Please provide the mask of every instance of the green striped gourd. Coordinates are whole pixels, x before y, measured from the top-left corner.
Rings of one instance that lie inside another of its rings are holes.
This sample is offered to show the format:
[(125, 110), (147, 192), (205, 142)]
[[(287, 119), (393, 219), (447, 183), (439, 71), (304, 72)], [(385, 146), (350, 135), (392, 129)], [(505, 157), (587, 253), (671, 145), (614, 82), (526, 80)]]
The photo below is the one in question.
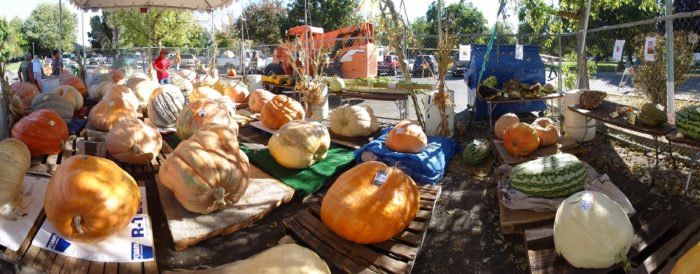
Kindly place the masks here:
[(509, 179), (512, 187), (530, 196), (546, 198), (550, 198), (568, 196), (583, 189), (587, 177), (587, 173), (583, 164), (576, 156), (569, 154), (557, 154), (523, 163), (516, 166), (510, 171)]
[(690, 139), (700, 140), (700, 106), (697, 105), (693, 106), (687, 106), (676, 112), (676, 126), (683, 136)]
[(466, 163), (470, 165), (478, 165), (484, 162), (485, 159), (489, 156), (490, 152), (490, 143), (485, 140), (475, 139), (468, 143), (465, 147), (463, 153), (463, 157)]

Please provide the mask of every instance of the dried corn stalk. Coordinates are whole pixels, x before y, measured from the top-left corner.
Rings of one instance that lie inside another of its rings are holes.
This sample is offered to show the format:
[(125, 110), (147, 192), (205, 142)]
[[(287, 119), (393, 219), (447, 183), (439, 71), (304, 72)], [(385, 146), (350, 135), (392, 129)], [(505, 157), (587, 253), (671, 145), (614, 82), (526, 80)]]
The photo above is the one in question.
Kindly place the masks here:
[(321, 85), (322, 75), (327, 63), (324, 57), (325, 51), (320, 48), (316, 48), (313, 41), (306, 41), (303, 43), (300, 39), (293, 42), (282, 44), (289, 62), (299, 78), (295, 87), (302, 95), (302, 99), (307, 117), (311, 117), (313, 114), (312, 106), (321, 104), (323, 100)]

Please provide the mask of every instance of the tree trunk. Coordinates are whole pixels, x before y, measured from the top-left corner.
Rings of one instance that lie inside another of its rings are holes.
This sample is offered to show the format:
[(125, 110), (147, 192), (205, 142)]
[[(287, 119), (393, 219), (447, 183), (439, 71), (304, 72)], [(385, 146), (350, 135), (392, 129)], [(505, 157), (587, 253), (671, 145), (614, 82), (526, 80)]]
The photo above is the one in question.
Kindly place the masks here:
[[(583, 41), (583, 32), (581, 32), (576, 35), (576, 41), (578, 72), (578, 78), (577, 89), (589, 89), (589, 77), (587, 63), (587, 55), (585, 49), (581, 55), (581, 50), (585, 45), (585, 41)], [(579, 30), (582, 31), (585, 29), (585, 21), (584, 14), (578, 18), (579, 26)]]

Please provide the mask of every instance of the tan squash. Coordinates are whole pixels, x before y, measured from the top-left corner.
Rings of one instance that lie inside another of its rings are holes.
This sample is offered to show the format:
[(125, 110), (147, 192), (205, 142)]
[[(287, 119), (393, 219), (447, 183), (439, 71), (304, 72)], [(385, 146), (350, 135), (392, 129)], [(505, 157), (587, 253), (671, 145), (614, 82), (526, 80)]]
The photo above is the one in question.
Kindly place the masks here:
[(378, 121), (371, 107), (367, 106), (351, 105), (345, 105), (332, 111), (329, 118), (331, 131), (335, 134), (348, 137), (363, 137), (368, 136), (377, 131), (378, 127)]
[(115, 124), (105, 136), (105, 142), (107, 150), (113, 158), (123, 163), (136, 164), (149, 164), (157, 157), (162, 147), (162, 138), (159, 132), (154, 128), (138, 119), (131, 118), (122, 120)]
[(214, 89), (207, 86), (202, 86), (197, 88), (196, 88), (190, 93), (189, 98), (189, 102), (194, 102), (201, 99), (215, 99), (223, 95), (218, 91)]
[(502, 115), (496, 122), (494, 126), (494, 133), (497, 138), (502, 139), (503, 139), (504, 134), (506, 129), (507, 129), (513, 125), (520, 122), (518, 116), (513, 113), (508, 113), (503, 115)]
[(121, 85), (113, 85), (108, 89), (104, 95), (101, 100), (105, 101), (116, 100), (121, 100), (128, 104), (135, 110), (140, 111), (141, 109), (141, 105), (138, 99), (133, 91), (129, 88), (125, 86)]
[(88, 115), (88, 119), (92, 126), (101, 131), (109, 131), (115, 124), (124, 119), (133, 119), (137, 118), (137, 114), (131, 105), (122, 100), (114, 99), (115, 100), (101, 101), (92, 108)]
[(210, 99), (202, 99), (189, 103), (180, 113), (177, 120), (177, 132), (182, 140), (186, 139), (195, 134), (203, 127), (209, 124), (218, 124), (238, 128), (237, 124), (224, 103)]
[(82, 107), (84, 102), (83, 97), (81, 93), (71, 86), (67, 85), (62, 85), (53, 90), (53, 93), (57, 94), (61, 96), (73, 106), (74, 111), (76, 111)]
[(266, 90), (262, 89), (256, 89), (250, 94), (249, 99), (249, 108), (251, 112), (255, 113), (259, 113), (267, 102), (269, 102), (275, 95), (272, 93)]
[(547, 146), (551, 145), (556, 144), (560, 135), (557, 127), (551, 119), (547, 118), (537, 118), (532, 124), (532, 125), (536, 131), (540, 141), (540, 146)]
[(317, 163), (325, 158), (330, 147), (330, 136), (325, 126), (317, 122), (299, 120), (297, 121), (291, 121), (283, 126), (275, 132), (268, 142), (268, 146), (270, 153), (277, 163), (284, 167), (291, 169), (301, 169), (309, 167)]
[(89, 97), (91, 99), (94, 101), (98, 101), (101, 100), (105, 93), (112, 87), (117, 85), (110, 81), (104, 81), (90, 87), (88, 91)]
[(394, 151), (408, 153), (417, 153), (423, 150), (427, 145), (427, 137), (421, 127), (414, 121), (405, 120), (398, 123), (387, 135), (385, 145), (390, 149)]
[(31, 155), (27, 146), (20, 140), (13, 138), (8, 138), (0, 141), (0, 174), (3, 174), (0, 177), (0, 206), (13, 202), (16, 199), (22, 194), (23, 188), (23, 183), (25, 172), (30, 168)]

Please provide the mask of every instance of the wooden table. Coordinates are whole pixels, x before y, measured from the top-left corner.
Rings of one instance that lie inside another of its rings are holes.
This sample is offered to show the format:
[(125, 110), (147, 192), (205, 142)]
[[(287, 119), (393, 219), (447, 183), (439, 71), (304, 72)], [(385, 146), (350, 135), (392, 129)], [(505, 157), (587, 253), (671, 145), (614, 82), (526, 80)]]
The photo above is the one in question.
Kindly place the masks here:
[(400, 114), (400, 120), (408, 119), (408, 113), (407, 111), (409, 95), (407, 92), (386, 93), (372, 92), (360, 92), (345, 90), (341, 92), (333, 92), (329, 91), (329, 95), (334, 95), (339, 97), (342, 99), (361, 99), (368, 100), (385, 101), (389, 101), (394, 102), (399, 110)]
[(618, 107), (627, 107), (613, 102), (605, 101), (597, 108), (592, 110), (584, 109), (580, 104), (568, 106), (570, 110), (582, 115), (586, 116), (586, 123), (593, 119), (614, 125), (625, 129), (650, 135), (653, 137), (655, 144), (656, 165), (658, 166), (659, 160), (659, 137), (665, 136), (675, 129), (667, 123), (660, 126), (651, 126), (645, 125), (639, 122), (634, 125), (628, 123), (624, 114), (615, 118), (610, 117), (610, 113), (615, 112)]
[[(526, 102), (547, 101), (559, 100), (563, 98), (563, 94), (555, 93), (551, 94), (542, 97), (536, 98), (526, 98), (505, 100), (501, 100), (493, 99), (487, 100), (482, 98), (487, 104), (487, 108), (489, 119), (489, 126), (491, 127), (491, 131), (493, 131), (493, 126), (492, 113), (495, 108), (500, 104), (513, 103), (522, 103)], [(551, 107), (548, 106), (545, 110), (550, 109), (551, 111)]]

